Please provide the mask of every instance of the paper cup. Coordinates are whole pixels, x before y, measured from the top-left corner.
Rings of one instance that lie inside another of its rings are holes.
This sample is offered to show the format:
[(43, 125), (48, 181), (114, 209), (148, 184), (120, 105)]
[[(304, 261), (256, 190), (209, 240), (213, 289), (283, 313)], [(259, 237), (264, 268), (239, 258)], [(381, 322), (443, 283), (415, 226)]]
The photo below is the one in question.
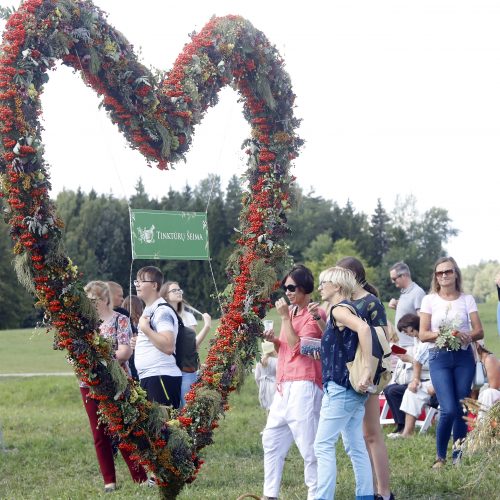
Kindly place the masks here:
[(263, 320), (264, 330), (264, 331), (268, 331), (273, 329), (274, 324), (273, 320)]

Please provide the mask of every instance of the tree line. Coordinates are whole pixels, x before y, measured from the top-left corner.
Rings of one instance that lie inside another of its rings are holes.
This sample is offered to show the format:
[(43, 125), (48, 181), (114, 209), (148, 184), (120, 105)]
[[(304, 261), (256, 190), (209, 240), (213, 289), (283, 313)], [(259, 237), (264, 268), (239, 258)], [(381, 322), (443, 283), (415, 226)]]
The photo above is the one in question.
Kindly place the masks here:
[[(156, 265), (161, 268), (167, 278), (178, 281), (186, 292), (186, 299), (198, 309), (218, 316), (218, 305), (216, 289), (220, 292), (226, 287), (225, 265), (238, 237), (238, 221), (243, 190), (239, 178), (233, 176), (224, 190), (219, 176), (211, 175), (193, 187), (187, 185), (179, 192), (171, 188), (160, 200), (149, 196), (140, 178), (129, 200), (117, 198), (110, 194), (65, 190), (56, 195), (57, 212), (64, 222), (64, 241), (67, 252), (82, 273), (84, 282), (96, 279), (116, 281), (123, 286), (126, 296), (129, 292), (131, 275), (133, 281), (137, 269), (145, 265)], [(415, 197), (398, 198), (392, 211), (388, 213), (379, 199), (371, 216), (357, 210), (349, 200), (345, 206), (294, 187), (295, 208), (287, 215), (291, 231), (288, 240), (291, 255), (295, 262), (302, 262), (311, 267), (316, 277), (322, 269), (332, 266), (342, 256), (352, 255), (361, 259), (366, 266), (368, 278), (379, 288), (384, 301), (397, 293), (388, 277), (390, 265), (403, 259), (410, 267), (413, 279), (427, 289), (435, 260), (445, 254), (445, 243), (457, 233), (445, 208), (434, 207), (421, 214), (417, 211)], [(211, 267), (207, 261), (135, 261), (132, 265), (128, 206), (135, 208), (160, 210), (208, 212)], [(11, 264), (12, 256), (7, 224), (0, 223), (0, 329), (32, 326), (41, 316), (33, 307), (33, 299), (19, 285)], [(491, 292), (484, 284), (475, 282), (475, 276), (486, 278), (482, 264), (465, 274), (468, 291), (474, 292), (479, 301), (486, 300)]]

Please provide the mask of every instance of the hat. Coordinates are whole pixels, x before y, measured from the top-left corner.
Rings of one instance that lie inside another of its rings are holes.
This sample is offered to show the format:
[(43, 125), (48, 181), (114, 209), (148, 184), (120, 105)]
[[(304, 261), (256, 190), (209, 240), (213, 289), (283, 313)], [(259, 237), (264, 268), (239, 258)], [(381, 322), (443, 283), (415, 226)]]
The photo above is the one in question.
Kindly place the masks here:
[(275, 350), (274, 343), (267, 341), (263, 341), (262, 344), (262, 350), (263, 354), (270, 354), (274, 352), (275, 352)]

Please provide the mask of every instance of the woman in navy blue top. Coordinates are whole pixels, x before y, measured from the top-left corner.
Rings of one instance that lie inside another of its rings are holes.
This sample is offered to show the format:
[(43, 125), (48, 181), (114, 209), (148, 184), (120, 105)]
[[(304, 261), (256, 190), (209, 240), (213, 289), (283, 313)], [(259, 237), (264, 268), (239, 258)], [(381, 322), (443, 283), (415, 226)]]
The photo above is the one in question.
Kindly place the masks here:
[(334, 497), (336, 482), (336, 468), (335, 447), (340, 434), (353, 464), (356, 482), (356, 498), (365, 500), (369, 499), (373, 500), (373, 483), (371, 466), (362, 431), (362, 422), (365, 409), (366, 391), (371, 384), (371, 374), (368, 362), (364, 368), (359, 387), (353, 388), (350, 383), (347, 363), (353, 360), (359, 343), (364, 359), (370, 360), (372, 351), (371, 329), (350, 307), (350, 300), (356, 285), (354, 274), (350, 271), (339, 267), (333, 267), (321, 273), (319, 288), (322, 298), (331, 304), (330, 317), (323, 335), (321, 345), (321, 356), (324, 392), (317, 433), (314, 448), (318, 464), (318, 479), (315, 500), (330, 500)]

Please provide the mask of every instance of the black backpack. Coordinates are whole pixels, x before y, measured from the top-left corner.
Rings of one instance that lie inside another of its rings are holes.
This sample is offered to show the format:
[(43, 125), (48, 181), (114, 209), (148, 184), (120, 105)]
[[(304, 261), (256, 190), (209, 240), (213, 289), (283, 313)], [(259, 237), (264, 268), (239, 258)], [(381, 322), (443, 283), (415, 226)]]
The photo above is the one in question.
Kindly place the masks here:
[(177, 365), (182, 371), (186, 355), (189, 355), (190, 346), (189, 345), (189, 339), (190, 335), (185, 330), (193, 330), (185, 326), (181, 318), (177, 313), (177, 312), (171, 305), (166, 302), (163, 302), (158, 304), (158, 305), (152, 313), (150, 319), (150, 324), (151, 328), (153, 328), (151, 323), (153, 318), (154, 314), (159, 307), (167, 306), (172, 310), (176, 317), (178, 321), (178, 331), (176, 339), (175, 350), (175, 354), (173, 354)]

